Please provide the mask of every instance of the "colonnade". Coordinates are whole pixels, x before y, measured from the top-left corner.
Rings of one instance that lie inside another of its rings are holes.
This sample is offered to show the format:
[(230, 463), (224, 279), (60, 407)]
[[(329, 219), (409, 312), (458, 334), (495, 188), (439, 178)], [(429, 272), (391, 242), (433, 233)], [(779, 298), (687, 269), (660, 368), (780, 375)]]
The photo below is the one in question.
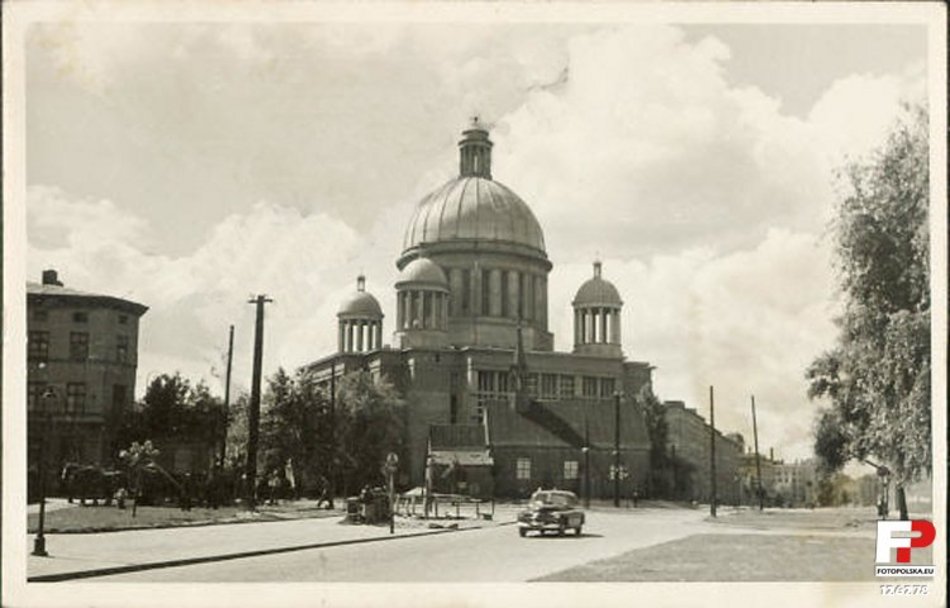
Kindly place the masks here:
[(575, 344), (621, 344), (621, 335), (620, 308), (608, 307), (587, 307), (575, 309)]
[(338, 343), (339, 352), (351, 353), (356, 352), (367, 352), (382, 348), (382, 320), (350, 319), (341, 319), (339, 322)]
[(447, 330), (448, 326), (449, 304), (449, 294), (444, 292), (414, 289), (401, 290), (397, 295), (397, 328), (401, 330), (410, 329), (428, 329)]

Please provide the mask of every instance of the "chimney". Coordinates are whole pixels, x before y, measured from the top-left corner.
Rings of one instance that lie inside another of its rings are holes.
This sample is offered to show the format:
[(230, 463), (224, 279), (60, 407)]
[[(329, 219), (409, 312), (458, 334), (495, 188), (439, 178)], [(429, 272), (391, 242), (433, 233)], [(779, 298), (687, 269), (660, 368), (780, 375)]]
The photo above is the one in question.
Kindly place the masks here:
[(493, 145), (488, 136), (488, 132), (476, 115), (467, 129), (463, 131), (463, 139), (459, 142), (460, 154), (460, 177), (482, 177), (491, 180), (491, 149)]
[(62, 282), (58, 280), (57, 270), (52, 269), (47, 269), (42, 272), (42, 285), (50, 285), (63, 286)]

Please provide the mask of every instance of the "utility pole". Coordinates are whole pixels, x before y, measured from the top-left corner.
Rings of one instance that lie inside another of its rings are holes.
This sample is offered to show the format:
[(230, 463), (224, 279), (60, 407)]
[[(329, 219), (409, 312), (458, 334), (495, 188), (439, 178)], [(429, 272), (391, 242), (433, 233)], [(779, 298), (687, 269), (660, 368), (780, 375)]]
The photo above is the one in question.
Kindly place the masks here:
[(221, 444), (219, 461), (222, 468), (225, 466), (226, 451), (227, 425), (227, 418), (230, 412), (230, 390), (232, 370), (234, 331), (233, 323), (229, 328), (229, 341), (224, 394), (224, 431)]
[(336, 445), (336, 418), (335, 414), (336, 406), (336, 383), (335, 360), (331, 362), (330, 393), (330, 404), (329, 421), (330, 435), (329, 439), (330, 455), (329, 486), (328, 493), (329, 497), (330, 509), (334, 509), (334, 496), (336, 489), (337, 475), (336, 458), (337, 460)]
[(760, 511), (764, 510), (764, 497), (761, 478), (761, 471), (759, 450), (758, 443), (757, 429), (756, 412), (754, 394), (751, 397), (751, 404), (753, 424), (756, 473), (756, 490)]
[(710, 447), (711, 459), (710, 463), (711, 489), (710, 513), (712, 517), (716, 517), (717, 490), (716, 481), (716, 448), (715, 444), (716, 434), (714, 416), (714, 390), (712, 385), (709, 388), (710, 414)]
[(252, 383), (248, 421), (248, 448), (246, 470), (246, 481), (247, 507), (252, 510), (256, 508), (256, 466), (259, 431), (263, 345), (264, 319), (264, 305), (273, 301), (265, 295), (259, 295), (247, 302), (256, 305), (255, 339), (253, 361)]
[(620, 477), (621, 473), (620, 432), (620, 409), (621, 395), (619, 391), (615, 393), (615, 429), (614, 454), (615, 458), (614, 467), (614, 506), (619, 508), (620, 504)]

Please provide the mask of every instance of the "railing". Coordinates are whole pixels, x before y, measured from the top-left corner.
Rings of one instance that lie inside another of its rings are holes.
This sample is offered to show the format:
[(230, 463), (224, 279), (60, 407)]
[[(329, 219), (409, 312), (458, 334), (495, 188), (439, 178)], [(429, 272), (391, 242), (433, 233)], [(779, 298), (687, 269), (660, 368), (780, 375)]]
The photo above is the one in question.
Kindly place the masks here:
[[(396, 496), (395, 513), (411, 517), (429, 517), (429, 509), (433, 518), (451, 517), (453, 507), (455, 518), (461, 519), (463, 505), (477, 519), (481, 518), (490, 519), (494, 518), (495, 504), (493, 499), (485, 500), (463, 495), (453, 494), (438, 494), (432, 493), (428, 497), (418, 494)], [(488, 505), (489, 511), (484, 513), (484, 505)], [(425, 509), (427, 499), (429, 508)], [(443, 513), (440, 517), (440, 505)]]

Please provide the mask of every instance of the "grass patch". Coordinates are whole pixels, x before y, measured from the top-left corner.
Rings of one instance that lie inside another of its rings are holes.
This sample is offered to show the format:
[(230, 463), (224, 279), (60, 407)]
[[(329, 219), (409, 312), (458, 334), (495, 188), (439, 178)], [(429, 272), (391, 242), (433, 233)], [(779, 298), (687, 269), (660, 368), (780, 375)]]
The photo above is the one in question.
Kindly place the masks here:
[[(536, 580), (577, 582), (716, 581), (730, 582), (741, 581), (874, 581), (874, 538), (835, 536), (790, 536), (767, 534), (714, 534), (695, 536), (629, 552), (615, 557), (596, 561), (546, 576)], [(922, 550), (914, 559), (915, 563), (931, 563), (932, 555)]]
[[(137, 529), (160, 528), (202, 525), (227, 524), (341, 516), (341, 512), (318, 509), (310, 501), (288, 502), (275, 506), (262, 506), (255, 512), (250, 512), (240, 507), (230, 506), (214, 509), (193, 507), (189, 512), (176, 507), (139, 506), (133, 519), (131, 505), (122, 511), (114, 506), (78, 506), (53, 510), (45, 514), (45, 531), (49, 533), (87, 533)], [(36, 533), (38, 524), (38, 514), (32, 513), (28, 515), (27, 532)]]

